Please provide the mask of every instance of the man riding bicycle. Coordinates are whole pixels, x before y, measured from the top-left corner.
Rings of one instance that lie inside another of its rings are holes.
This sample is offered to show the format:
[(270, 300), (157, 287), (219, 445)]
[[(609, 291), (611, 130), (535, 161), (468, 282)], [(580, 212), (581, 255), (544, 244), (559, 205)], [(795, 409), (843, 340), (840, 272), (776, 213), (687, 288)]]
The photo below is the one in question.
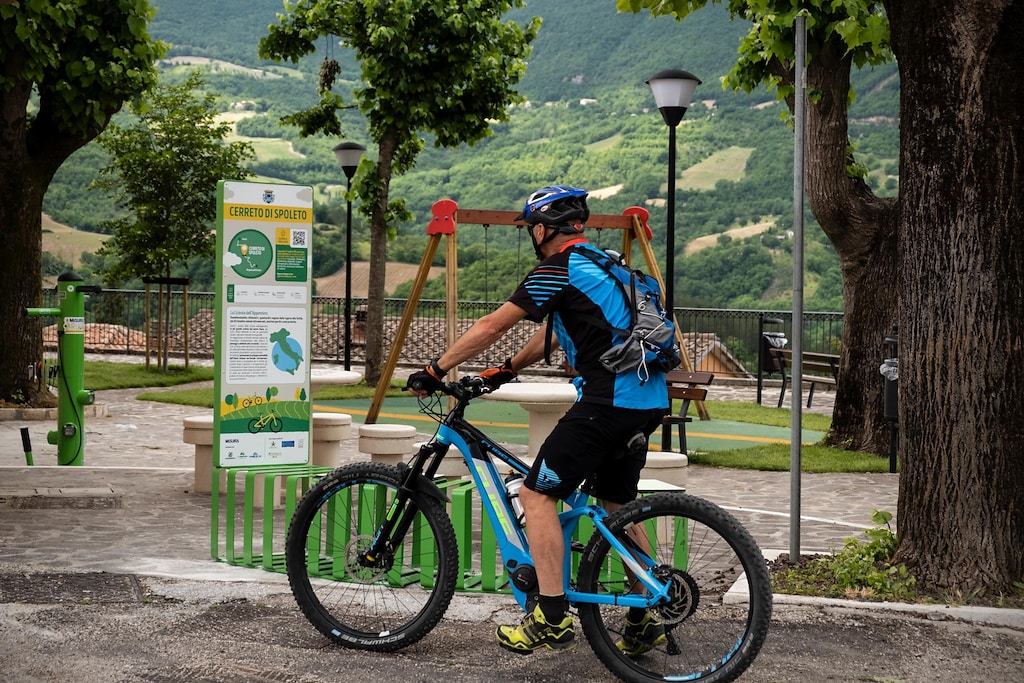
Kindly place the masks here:
[[(528, 654), (541, 647), (564, 651), (575, 647), (575, 630), (563, 590), (564, 544), (558, 516), (557, 502), (577, 489), (584, 480), (591, 477), (593, 492), (610, 514), (636, 497), (641, 469), (645, 464), (647, 439), (660, 423), (669, 405), (664, 373), (654, 368), (643, 379), (632, 369), (616, 373), (606, 369), (599, 359), (616, 341), (613, 329), (629, 328), (631, 312), (614, 277), (579, 251), (595, 248), (582, 235), (589, 214), (584, 190), (567, 186), (548, 186), (531, 194), (518, 220), (525, 221), (539, 262), (502, 306), (480, 319), (443, 354), (409, 377), (406, 386), (421, 398), (436, 391), (448, 369), (485, 351), (523, 318), (539, 323), (550, 318), (515, 356), (479, 374), (493, 388), (516, 378), (518, 372), (548, 355), (546, 346), (560, 345), (570, 366), (577, 372), (578, 399), (543, 443), (520, 492), (539, 590), (539, 601), (518, 626), (499, 626), (495, 635), (502, 648)], [(654, 615), (641, 608), (630, 608), (618, 647), (629, 656), (637, 656), (666, 641), (664, 629)]]

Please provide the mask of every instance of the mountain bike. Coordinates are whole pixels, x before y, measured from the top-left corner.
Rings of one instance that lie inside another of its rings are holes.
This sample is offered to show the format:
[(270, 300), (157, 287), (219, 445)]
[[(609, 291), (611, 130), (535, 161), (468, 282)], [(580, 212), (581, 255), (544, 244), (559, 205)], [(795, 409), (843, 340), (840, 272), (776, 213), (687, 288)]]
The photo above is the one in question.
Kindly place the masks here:
[[(462, 455), (477, 489), (485, 517), (492, 527), (512, 594), (523, 609), (532, 609), (538, 591), (526, 533), (520, 524), (517, 491), (529, 466), (468, 422), (464, 414), (469, 402), (491, 390), (480, 378), (470, 377), (445, 384), (439, 393), (420, 401), (421, 411), (439, 421), (438, 431), (408, 462), (393, 466), (375, 462), (345, 465), (324, 476), (304, 495), (291, 520), (286, 541), (286, 566), (292, 592), (303, 613), (321, 634), (345, 647), (390, 653), (420, 640), (438, 623), (450, 603), (461, 571), (456, 535), (446, 508), (446, 495), (434, 479), (443, 458), (453, 445)], [(772, 596), (766, 562), (752, 537), (732, 515), (711, 502), (680, 492), (655, 493), (638, 498), (611, 514), (590, 501), (587, 483), (561, 504), (560, 519), (566, 543), (565, 594), (591, 647), (606, 667), (622, 679), (632, 681), (732, 681), (751, 664), (765, 640), (772, 611)], [(654, 649), (632, 659), (617, 648), (628, 606), (645, 607), (663, 623), (668, 638)]]
[(269, 412), (258, 418), (252, 418), (248, 424), (249, 433), (256, 434), (266, 429), (276, 433), (281, 431), (283, 427), (283, 421), (273, 412)]

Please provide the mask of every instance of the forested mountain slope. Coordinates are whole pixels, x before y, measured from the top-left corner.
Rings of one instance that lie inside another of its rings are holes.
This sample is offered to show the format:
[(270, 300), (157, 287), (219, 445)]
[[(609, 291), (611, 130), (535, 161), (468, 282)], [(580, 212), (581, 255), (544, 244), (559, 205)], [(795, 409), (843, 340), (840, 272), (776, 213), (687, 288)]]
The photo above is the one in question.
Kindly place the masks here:
[[(392, 192), (404, 198), (415, 217), (389, 246), (389, 259), (417, 263), (421, 257), (430, 205), (439, 198), (453, 198), (464, 207), (518, 209), (530, 189), (559, 181), (591, 189), (594, 211), (616, 213), (635, 203), (650, 208), (657, 254), (663, 253), (664, 201), (667, 176), (667, 132), (644, 80), (663, 68), (685, 68), (704, 80), (678, 132), (677, 243), (681, 255), (687, 241), (721, 233), (716, 244), (679, 259), (677, 304), (730, 307), (766, 307), (787, 301), (792, 203), (792, 135), (771, 92), (735, 93), (721, 89), (720, 79), (734, 65), (737, 45), (750, 25), (729, 21), (724, 8), (712, 5), (680, 23), (670, 19), (616, 14), (614, 0), (533, 0), (510, 18), (539, 15), (545, 19), (520, 90), (528, 102), (514, 108), (510, 123), (494, 127), (494, 135), (478, 145), (449, 151), (428, 145), (414, 170), (394, 183)], [(237, 123), (237, 132), (254, 143), (259, 157), (254, 169), (262, 178), (314, 185), (318, 195), (317, 276), (331, 273), (343, 263), (339, 233), (330, 225), (343, 225), (345, 213), (338, 189), (343, 179), (330, 150), (339, 139), (299, 138), (293, 129), (280, 126), (279, 117), (315, 102), (316, 73), (325, 54), (338, 58), (343, 67), (338, 89), (347, 97), (358, 67), (339, 44), (325, 44), (318, 55), (297, 65), (259, 61), (255, 46), (282, 7), (280, 0), (223, 0), (217, 3), (159, 0), (151, 32), (171, 45), (161, 78), (177, 83), (196, 67), (203, 71), (207, 89), (218, 94), (222, 107)], [(894, 65), (857, 75), (851, 135), (879, 193), (896, 193), (898, 84)], [(459, 235), (460, 295), (496, 298), (494, 274), (507, 271), (511, 279), (533, 259), (529, 241), (512, 228), (466, 226)], [(58, 174), (47, 195), (46, 211), (62, 222), (91, 229), (117, 211), (103, 195), (87, 187), (105, 161), (102, 150), (92, 144), (75, 155)], [(837, 309), (841, 304), (838, 267), (827, 241), (813, 223), (808, 229), (808, 308)], [(366, 144), (365, 126), (353, 109), (343, 114), (345, 137)], [(773, 226), (747, 239), (733, 239), (723, 234), (730, 229), (762, 223)], [(355, 232), (357, 258), (367, 254), (366, 233), (357, 214)], [(189, 273), (200, 281), (211, 275), (198, 265)], [(618, 242), (611, 236), (593, 235), (605, 247)]]

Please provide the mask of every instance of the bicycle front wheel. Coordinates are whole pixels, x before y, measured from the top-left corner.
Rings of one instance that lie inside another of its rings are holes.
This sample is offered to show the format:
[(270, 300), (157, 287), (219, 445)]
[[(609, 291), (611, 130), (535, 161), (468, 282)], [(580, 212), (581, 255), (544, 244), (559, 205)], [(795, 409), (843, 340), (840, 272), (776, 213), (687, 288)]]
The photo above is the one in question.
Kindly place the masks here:
[[(635, 500), (606, 519), (611, 534), (637, 549), (634, 554), (654, 560), (653, 574), (670, 585), (669, 601), (648, 611), (658, 621), (626, 630), (626, 609), (620, 606), (581, 604), (578, 611), (585, 635), (597, 655), (612, 672), (628, 681), (698, 680), (717, 683), (734, 680), (753, 662), (766, 637), (772, 610), (772, 593), (766, 563), (751, 535), (729, 513), (709, 501), (679, 493), (663, 493)], [(578, 572), (580, 591), (616, 596), (641, 590), (606, 539), (596, 533), (585, 550)]]
[(415, 515), (405, 537), (370, 566), (362, 559), (382, 524), (401, 483), (399, 472), (392, 466), (376, 463), (357, 463), (336, 469), (313, 486), (301, 500), (291, 521), (286, 542), (286, 566), (292, 592), (303, 613), (320, 632), (338, 644), (357, 649), (390, 652), (417, 642), (437, 624), (450, 603), (456, 584), (458, 562), (455, 532), (440, 500), (421, 493), (415, 494), (404, 514)]

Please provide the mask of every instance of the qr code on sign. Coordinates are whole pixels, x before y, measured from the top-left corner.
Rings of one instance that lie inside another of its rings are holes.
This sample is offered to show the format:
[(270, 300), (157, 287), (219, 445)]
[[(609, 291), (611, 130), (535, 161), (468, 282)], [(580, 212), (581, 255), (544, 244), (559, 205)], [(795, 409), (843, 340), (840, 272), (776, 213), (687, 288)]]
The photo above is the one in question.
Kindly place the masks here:
[(291, 234), (291, 247), (307, 247), (307, 235), (308, 231), (304, 230), (293, 230)]

